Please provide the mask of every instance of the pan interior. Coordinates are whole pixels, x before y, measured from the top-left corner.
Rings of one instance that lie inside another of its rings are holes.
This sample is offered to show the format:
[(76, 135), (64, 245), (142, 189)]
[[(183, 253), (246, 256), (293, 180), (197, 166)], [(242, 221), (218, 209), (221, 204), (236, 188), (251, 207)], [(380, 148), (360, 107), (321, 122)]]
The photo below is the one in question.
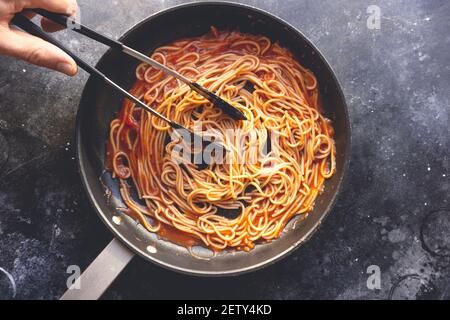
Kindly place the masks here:
[[(154, 15), (131, 29), (122, 39), (125, 44), (144, 53), (149, 53), (159, 46), (167, 44), (178, 39), (198, 36), (208, 33), (212, 24), (221, 30), (238, 30), (246, 33), (264, 35), (290, 49), (302, 65), (312, 70), (318, 79), (325, 115), (333, 121), (337, 151), (337, 173), (326, 183), (324, 193), (317, 198), (314, 209), (309, 215), (307, 219), (289, 222), (281, 238), (270, 243), (259, 244), (250, 252), (226, 251), (215, 255), (208, 249), (197, 247), (190, 250), (160, 239), (154, 234), (150, 233), (118, 209), (124, 207), (118, 191), (118, 183), (111, 179), (110, 175), (104, 172), (105, 146), (109, 131), (109, 125), (122, 103), (122, 98), (103, 83), (90, 78), (83, 93), (78, 116), (77, 133), (77, 147), (82, 178), (90, 198), (100, 217), (115, 235), (137, 253), (146, 259), (175, 270), (193, 274), (213, 275), (234, 274), (255, 269), (276, 260), (289, 252), (311, 236), (330, 210), (339, 189), (344, 173), (348, 156), (350, 135), (349, 122), (345, 102), (339, 85), (330, 67), (317, 49), (300, 33), (281, 20), (259, 10), (246, 6), (227, 3), (194, 3), (173, 8)], [(130, 88), (135, 80), (135, 71), (138, 61), (125, 55), (109, 50), (96, 66), (123, 88)]]

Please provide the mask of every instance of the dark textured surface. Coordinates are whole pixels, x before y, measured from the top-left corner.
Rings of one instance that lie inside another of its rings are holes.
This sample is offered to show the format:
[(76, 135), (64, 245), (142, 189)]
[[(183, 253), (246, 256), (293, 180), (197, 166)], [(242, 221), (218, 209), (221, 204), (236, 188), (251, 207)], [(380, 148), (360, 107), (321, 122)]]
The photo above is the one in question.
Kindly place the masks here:
[[(317, 234), (306, 244), (281, 262), (260, 271), (233, 278), (199, 278), (176, 274), (135, 258), (104, 296), (108, 298), (246, 298), (305, 299), (314, 298), (337, 299), (359, 298), (380, 299), (427, 298), (450, 299), (450, 179), (449, 89), (450, 85), (450, 3), (446, 1), (379, 1), (382, 17), (380, 31), (366, 28), (367, 8), (372, 1), (290, 1), (243, 1), (274, 13), (303, 31), (318, 47), (333, 66), (341, 82), (349, 106), (353, 129), (353, 155), (348, 179), (337, 205)], [(84, 73), (72, 79), (1, 56), (0, 68), (0, 299), (56, 299), (65, 291), (68, 265), (79, 265), (83, 270), (110, 240), (111, 236), (90, 207), (78, 176), (72, 145), (75, 116), (81, 92), (87, 77)], [(112, 1), (106, 6), (94, 0), (80, 0), (82, 22), (116, 38), (138, 21), (159, 10), (183, 1)], [(106, 48), (78, 36), (70, 35), (69, 46), (93, 64), (99, 59)], [(372, 264), (381, 268), (381, 290), (368, 290), (366, 269)], [(63, 32), (58, 38), (67, 38)]]

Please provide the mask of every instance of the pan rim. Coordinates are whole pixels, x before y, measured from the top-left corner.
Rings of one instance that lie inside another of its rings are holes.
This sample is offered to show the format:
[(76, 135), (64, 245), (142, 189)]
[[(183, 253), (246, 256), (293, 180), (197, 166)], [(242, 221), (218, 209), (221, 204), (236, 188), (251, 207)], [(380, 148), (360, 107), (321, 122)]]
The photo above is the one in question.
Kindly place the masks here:
[[(135, 30), (148, 22), (160, 16), (186, 7), (190, 7), (214, 5), (224, 5), (232, 7), (242, 8), (256, 12), (282, 24), (292, 32), (297, 34), (309, 45), (322, 61), (324, 65), (330, 72), (332, 82), (336, 85), (338, 94), (343, 104), (345, 123), (347, 133), (343, 160), (342, 173), (330, 201), (318, 220), (304, 236), (295, 241), (292, 245), (273, 256), (263, 261), (245, 267), (219, 271), (198, 270), (186, 268), (165, 262), (156, 257), (149, 255), (136, 246), (114, 227), (112, 222), (105, 216), (97, 200), (93, 195), (93, 192), (86, 173), (84, 161), (81, 156), (83, 152), (81, 132), (83, 120), (81, 116), (82, 104), (89, 86), (95, 80), (91, 75), (87, 80), (82, 93), (76, 119), (76, 155), (78, 167), (84, 189), (92, 206), (101, 220), (112, 233), (114, 237), (123, 243), (132, 252), (146, 260), (170, 270), (189, 275), (213, 277), (228, 276), (232, 276), (252, 272), (272, 264), (289, 255), (296, 249), (309, 240), (319, 229), (323, 221), (330, 213), (335, 205), (345, 183), (347, 179), (351, 156), (352, 135), (351, 120), (342, 87), (331, 65), (322, 53), (309, 38), (305, 36), (302, 32), (286, 21), (279, 17), (262, 9), (250, 5), (226, 1), (208, 1), (204, 2), (190, 2), (170, 7), (159, 11), (141, 20), (127, 30), (118, 40), (123, 41)], [(98, 66), (112, 49), (108, 49), (97, 62), (96, 66)]]

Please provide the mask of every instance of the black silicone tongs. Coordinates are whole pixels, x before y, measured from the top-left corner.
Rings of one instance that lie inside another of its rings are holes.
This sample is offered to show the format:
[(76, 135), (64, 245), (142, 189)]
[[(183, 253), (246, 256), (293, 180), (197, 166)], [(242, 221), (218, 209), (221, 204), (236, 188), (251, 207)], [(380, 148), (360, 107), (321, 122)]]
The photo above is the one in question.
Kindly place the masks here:
[(88, 27), (78, 23), (71, 17), (47, 11), (43, 9), (33, 9), (34, 12), (62, 26), (66, 26), (71, 25), (75, 27), (70, 29), (112, 48), (120, 51), (154, 67), (179, 80), (185, 83), (193, 90), (197, 92), (223, 111), (224, 113), (237, 120), (247, 120), (247, 119), (243, 112), (233, 106), (221, 98), (195, 82), (190, 80), (179, 73), (156, 61), (116, 40), (112, 39), (93, 30)]
[[(201, 141), (207, 145), (212, 145), (215, 149), (229, 151), (224, 145), (215, 143), (210, 141), (206, 141), (200, 136), (176, 122), (169, 119), (156, 111), (147, 105), (114, 82), (99, 70), (90, 65), (53, 37), (42, 30), (39, 26), (35, 24), (21, 13), (17, 13), (14, 17), (11, 22), (24, 31), (30, 34), (40, 38), (58, 47), (72, 57), (79, 67), (80, 67), (93, 76), (94, 76), (108, 84), (115, 90), (125, 97), (136, 103), (136, 104), (160, 119), (166, 122), (180, 134), (184, 139), (188, 134), (192, 140), (190, 141)], [(116, 41), (110, 39), (111, 44)], [(42, 10), (35, 10), (40, 12)]]

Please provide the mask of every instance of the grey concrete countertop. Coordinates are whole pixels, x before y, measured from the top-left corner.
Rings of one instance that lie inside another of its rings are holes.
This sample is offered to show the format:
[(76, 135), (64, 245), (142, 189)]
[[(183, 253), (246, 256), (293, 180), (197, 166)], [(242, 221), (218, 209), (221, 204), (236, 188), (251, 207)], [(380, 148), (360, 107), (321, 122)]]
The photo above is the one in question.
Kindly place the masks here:
[[(367, 9), (373, 2), (366, 0), (344, 1), (291, 0), (285, 1), (243, 1), (286, 19), (311, 39), (329, 60), (342, 84), (349, 107), (353, 129), (353, 151), (349, 177), (336, 206), (316, 235), (293, 254), (272, 266), (250, 274), (228, 278), (201, 278), (182, 275), (163, 269), (136, 257), (105, 294), (103, 298), (180, 298), (325, 299), (450, 298), (450, 136), (449, 131), (450, 93), (450, 2), (443, 0), (407, 0), (377, 1), (381, 11), (381, 28), (375, 31), (367, 27)], [(89, 204), (78, 175), (73, 147), (74, 123), (79, 100), (88, 75), (83, 72), (73, 79), (9, 58), (0, 58), (0, 299), (57, 299), (66, 290), (67, 266), (77, 265), (84, 269), (112, 238)], [(110, 1), (80, 0), (82, 22), (110, 36), (118, 37), (137, 22), (157, 11), (184, 2), (180, 1), (120, 0)], [(106, 50), (102, 45), (63, 31), (57, 36), (94, 65)], [(367, 285), (369, 266), (378, 266), (381, 273), (380, 289), (371, 290)]]

